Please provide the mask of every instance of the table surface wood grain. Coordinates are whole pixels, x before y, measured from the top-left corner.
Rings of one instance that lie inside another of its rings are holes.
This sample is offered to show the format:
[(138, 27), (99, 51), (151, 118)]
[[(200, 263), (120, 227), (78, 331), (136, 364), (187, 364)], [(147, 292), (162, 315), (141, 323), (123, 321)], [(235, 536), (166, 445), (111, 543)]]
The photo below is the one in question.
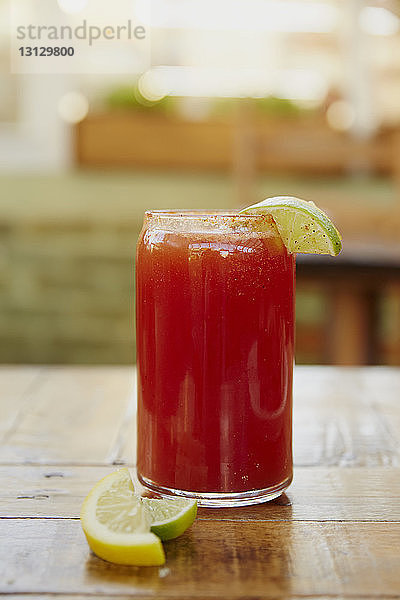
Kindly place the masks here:
[(294, 436), (295, 478), (287, 493), (271, 503), (237, 509), (200, 509), (196, 522), (183, 536), (165, 544), (167, 561), (164, 567), (124, 567), (106, 563), (89, 552), (78, 518), (81, 502), (96, 481), (119, 465), (129, 466), (133, 475), (135, 462), (135, 371), (128, 367), (0, 367), (0, 595), (13, 600), (48, 598), (79, 600), (94, 598), (220, 599), (255, 598), (348, 599), (400, 598), (400, 368), (296, 367), (294, 389)]

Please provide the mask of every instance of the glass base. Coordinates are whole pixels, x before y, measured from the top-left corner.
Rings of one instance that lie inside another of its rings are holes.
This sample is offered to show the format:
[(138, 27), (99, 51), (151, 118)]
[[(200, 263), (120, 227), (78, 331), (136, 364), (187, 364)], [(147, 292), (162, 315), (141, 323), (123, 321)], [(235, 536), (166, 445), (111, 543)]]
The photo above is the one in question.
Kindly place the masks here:
[(262, 489), (252, 490), (243, 492), (221, 493), (215, 493), (195, 492), (170, 488), (159, 485), (138, 473), (137, 475), (139, 480), (145, 487), (164, 496), (176, 496), (197, 499), (199, 506), (213, 508), (237, 507), (257, 504), (270, 501), (280, 496), (287, 488), (290, 484), (292, 480), (291, 476), (287, 478), (282, 482), (274, 486)]

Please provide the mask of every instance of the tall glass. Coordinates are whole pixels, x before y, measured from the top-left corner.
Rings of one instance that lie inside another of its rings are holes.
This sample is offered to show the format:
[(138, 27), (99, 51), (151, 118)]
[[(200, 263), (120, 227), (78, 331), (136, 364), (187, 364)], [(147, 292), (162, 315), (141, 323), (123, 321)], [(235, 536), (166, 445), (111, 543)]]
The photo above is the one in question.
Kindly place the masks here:
[(292, 477), (292, 376), (293, 372), (295, 257), (287, 251), (269, 215), (242, 215), (235, 213), (183, 211), (150, 211), (145, 214), (144, 225), (138, 242), (136, 265), (136, 303), (138, 390), (138, 427), (137, 460), (138, 477), (145, 486), (159, 492), (197, 498), (203, 506), (232, 506), (258, 503), (277, 497), (290, 484)]

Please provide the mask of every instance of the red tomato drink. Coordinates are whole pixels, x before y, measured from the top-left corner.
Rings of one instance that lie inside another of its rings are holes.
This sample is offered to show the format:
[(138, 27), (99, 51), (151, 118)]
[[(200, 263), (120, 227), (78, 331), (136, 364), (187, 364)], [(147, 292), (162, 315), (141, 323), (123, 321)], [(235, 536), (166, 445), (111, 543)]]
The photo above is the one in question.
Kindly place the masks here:
[(295, 257), (287, 252), (269, 215), (244, 215), (224, 213), (150, 211), (146, 213), (145, 224), (138, 243), (136, 269), (136, 303), (138, 382), (138, 476), (144, 485), (158, 491), (198, 498), (200, 504), (211, 506), (229, 506), (261, 502), (278, 496), (290, 483), (292, 476), (292, 383), (294, 340), (294, 299)]

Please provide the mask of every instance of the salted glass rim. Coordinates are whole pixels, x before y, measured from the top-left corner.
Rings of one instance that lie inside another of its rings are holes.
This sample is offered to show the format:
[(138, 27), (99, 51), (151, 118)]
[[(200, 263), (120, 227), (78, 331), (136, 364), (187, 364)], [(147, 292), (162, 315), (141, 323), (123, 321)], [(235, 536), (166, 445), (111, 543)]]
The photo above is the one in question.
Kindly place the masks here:
[(251, 218), (256, 218), (260, 219), (262, 215), (259, 213), (242, 213), (234, 209), (231, 210), (227, 209), (149, 209), (144, 212), (145, 216), (164, 216), (168, 218), (178, 218), (183, 217), (196, 218), (219, 217), (234, 217), (246, 219)]
[(146, 210), (144, 216), (144, 227), (153, 228), (158, 228), (179, 233), (199, 232), (210, 233), (239, 233), (253, 236), (258, 235), (279, 236), (276, 226), (271, 215), (263, 213), (240, 213), (238, 209), (226, 210), (228, 209), (156, 209), (152, 210)]

